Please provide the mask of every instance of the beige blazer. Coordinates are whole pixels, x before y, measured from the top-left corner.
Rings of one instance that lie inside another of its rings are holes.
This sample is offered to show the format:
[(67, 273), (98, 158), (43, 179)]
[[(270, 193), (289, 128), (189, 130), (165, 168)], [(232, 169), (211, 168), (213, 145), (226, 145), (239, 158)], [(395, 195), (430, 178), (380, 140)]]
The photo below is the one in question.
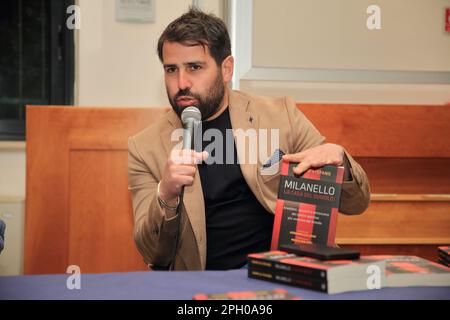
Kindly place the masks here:
[[(161, 179), (165, 164), (170, 152), (180, 141), (171, 141), (171, 136), (175, 129), (182, 127), (181, 121), (174, 112), (171, 110), (154, 124), (129, 139), (129, 189), (131, 193), (135, 221), (134, 236), (138, 249), (149, 266), (167, 266), (170, 262), (175, 243), (176, 219), (167, 217), (165, 209), (159, 205), (156, 194), (157, 184)], [(295, 153), (322, 144), (325, 139), (298, 109), (291, 98), (272, 98), (252, 96), (238, 91), (229, 90), (229, 112), (233, 130), (264, 129), (279, 129), (279, 148), (286, 154)], [(175, 260), (175, 270), (204, 270), (206, 263), (206, 241), (205, 210), (201, 182), (197, 171), (193, 186), (185, 188), (184, 201), (184, 208), (181, 215), (179, 248)], [(242, 139), (235, 139), (237, 153), (240, 160), (243, 177), (258, 200), (268, 211), (274, 214), (279, 180), (279, 171), (271, 175), (261, 174), (260, 168), (267, 158), (258, 158), (258, 163), (251, 161), (247, 143)], [(358, 214), (363, 212), (369, 204), (370, 193), (367, 175), (347, 152), (353, 180), (343, 183), (339, 212), (347, 214)], [(241, 161), (246, 157), (250, 161)]]

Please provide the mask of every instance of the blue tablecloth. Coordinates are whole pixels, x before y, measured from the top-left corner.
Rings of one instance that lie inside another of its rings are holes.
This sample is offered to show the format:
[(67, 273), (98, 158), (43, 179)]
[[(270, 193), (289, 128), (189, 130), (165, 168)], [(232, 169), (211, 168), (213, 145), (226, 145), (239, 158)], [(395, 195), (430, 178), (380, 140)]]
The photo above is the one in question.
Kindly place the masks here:
[(339, 299), (450, 299), (450, 287), (420, 287), (398, 288), (385, 288), (378, 290), (351, 292), (332, 295), (254, 279), (247, 278), (247, 269), (228, 271), (180, 272), (166, 272), (160, 271), (99, 274), (81, 274), (81, 289), (68, 290), (66, 284), (69, 275), (52, 275), (12, 276), (0, 277), (0, 299), (156, 299), (179, 300), (191, 300), (194, 294), (203, 293), (221, 293), (233, 291), (260, 290), (282, 288), (303, 299), (318, 299), (322, 300)]

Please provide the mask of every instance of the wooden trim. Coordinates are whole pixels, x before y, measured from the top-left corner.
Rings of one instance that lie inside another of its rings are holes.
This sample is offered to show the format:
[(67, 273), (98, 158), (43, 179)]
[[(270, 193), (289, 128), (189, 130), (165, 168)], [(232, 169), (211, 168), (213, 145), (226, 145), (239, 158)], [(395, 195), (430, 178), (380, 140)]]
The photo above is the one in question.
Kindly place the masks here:
[(0, 203), (23, 203), (25, 201), (25, 197), (21, 196), (12, 196), (2, 195), (4, 196), (0, 196)]
[(0, 141), (0, 151), (17, 150), (25, 150), (26, 148), (26, 142), (24, 141)]
[(371, 201), (388, 202), (392, 201), (393, 202), (401, 202), (406, 201), (411, 202), (411, 201), (415, 202), (419, 202), (423, 201), (428, 202), (450, 202), (450, 194), (371, 194)]

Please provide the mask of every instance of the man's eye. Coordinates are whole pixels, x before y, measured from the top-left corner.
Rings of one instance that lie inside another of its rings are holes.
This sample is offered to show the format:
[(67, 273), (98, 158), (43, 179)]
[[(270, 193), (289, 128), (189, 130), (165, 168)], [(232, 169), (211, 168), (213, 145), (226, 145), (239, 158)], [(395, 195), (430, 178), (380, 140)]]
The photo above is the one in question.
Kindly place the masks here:
[(176, 68), (172, 67), (168, 67), (167, 69), (166, 67), (166, 73), (172, 73), (176, 71)]
[(190, 65), (190, 67), (189, 67), (191, 71), (196, 71), (201, 69), (201, 66), (197, 65)]

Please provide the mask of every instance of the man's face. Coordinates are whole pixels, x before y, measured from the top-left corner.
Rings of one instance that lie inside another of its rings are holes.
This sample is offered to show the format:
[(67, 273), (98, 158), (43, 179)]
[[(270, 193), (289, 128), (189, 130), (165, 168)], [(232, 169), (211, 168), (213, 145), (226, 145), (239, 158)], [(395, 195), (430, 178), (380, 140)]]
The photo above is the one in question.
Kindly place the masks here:
[(202, 115), (202, 120), (208, 119), (220, 109), (224, 96), (225, 86), (221, 71), (212, 57), (209, 53), (209, 49), (200, 45), (188, 46), (175, 42), (165, 42), (163, 48), (163, 62), (165, 74), (165, 81), (168, 97), (173, 110), (180, 116), (185, 107), (192, 106), (197, 106)]

